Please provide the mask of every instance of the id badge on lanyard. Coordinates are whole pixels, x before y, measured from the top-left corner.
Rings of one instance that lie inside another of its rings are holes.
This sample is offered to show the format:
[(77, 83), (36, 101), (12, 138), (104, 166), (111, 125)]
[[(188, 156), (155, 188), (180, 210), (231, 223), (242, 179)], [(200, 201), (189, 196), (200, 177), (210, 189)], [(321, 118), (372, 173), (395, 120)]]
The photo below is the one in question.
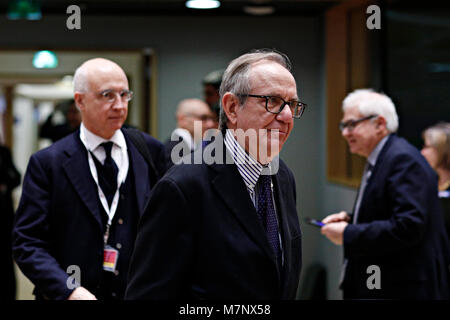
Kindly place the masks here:
[(117, 263), (119, 254), (118, 250), (106, 244), (109, 236), (110, 223), (108, 223), (104, 237), (104, 244), (103, 265), (103, 270), (111, 272), (115, 272), (116, 270)]

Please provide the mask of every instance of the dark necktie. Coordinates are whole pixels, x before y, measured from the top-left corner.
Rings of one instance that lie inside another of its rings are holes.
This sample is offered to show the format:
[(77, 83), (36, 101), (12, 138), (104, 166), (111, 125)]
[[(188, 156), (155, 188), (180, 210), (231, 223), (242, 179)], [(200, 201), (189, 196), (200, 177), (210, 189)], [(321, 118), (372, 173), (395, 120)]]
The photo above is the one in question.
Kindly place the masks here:
[(353, 223), (357, 223), (357, 220), (362, 199), (364, 195), (365, 189), (370, 178), (373, 167), (369, 162), (366, 162), (366, 164), (363, 173), (361, 184), (358, 193), (356, 203), (354, 209), (353, 219)]
[(105, 151), (106, 156), (103, 166), (98, 160), (95, 156), (93, 158), (97, 168), (99, 184), (107, 200), (109, 207), (111, 204), (117, 189), (117, 180), (118, 168), (116, 164), (112, 158), (111, 153), (113, 142), (106, 142), (101, 144)]
[(263, 225), (266, 232), (266, 235), (270, 244), (273, 249), (279, 265), (281, 261), (281, 253), (278, 232), (278, 225), (273, 201), (272, 197), (271, 182), (271, 176), (267, 175), (260, 175), (258, 182), (259, 184), (257, 204), (258, 205), (257, 210), (258, 216)]

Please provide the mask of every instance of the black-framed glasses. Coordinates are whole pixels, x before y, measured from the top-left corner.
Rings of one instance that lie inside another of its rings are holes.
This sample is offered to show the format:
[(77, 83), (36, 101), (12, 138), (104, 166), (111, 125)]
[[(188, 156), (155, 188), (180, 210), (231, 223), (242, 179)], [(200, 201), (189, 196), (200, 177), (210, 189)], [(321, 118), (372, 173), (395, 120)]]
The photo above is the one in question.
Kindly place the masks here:
[(355, 120), (349, 120), (345, 122), (340, 122), (339, 124), (339, 128), (342, 132), (346, 127), (349, 131), (351, 131), (360, 123), (367, 120), (377, 117), (377, 115), (371, 115)]
[(117, 92), (114, 90), (108, 89), (101, 92), (100, 93), (101, 98), (106, 101), (110, 103), (114, 102), (116, 98), (117, 94), (118, 94), (121, 100), (127, 102), (133, 99), (133, 91), (127, 90), (123, 90), (119, 92)]
[(283, 110), (286, 105), (288, 105), (291, 111), (293, 118), (298, 119), (301, 117), (304, 111), (307, 106), (308, 105), (297, 100), (286, 101), (280, 97), (276, 96), (257, 95), (251, 94), (238, 94), (238, 96), (250, 97), (259, 98), (265, 99), (265, 107), (268, 112), (274, 114), (279, 114)]

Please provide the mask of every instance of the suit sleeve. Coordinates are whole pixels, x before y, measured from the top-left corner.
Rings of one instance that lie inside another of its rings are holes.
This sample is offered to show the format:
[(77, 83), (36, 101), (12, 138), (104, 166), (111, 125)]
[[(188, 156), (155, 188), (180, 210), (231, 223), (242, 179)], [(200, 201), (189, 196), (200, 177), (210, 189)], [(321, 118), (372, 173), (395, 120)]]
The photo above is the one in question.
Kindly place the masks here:
[(158, 300), (175, 299), (184, 297), (188, 288), (189, 270), (191, 269), (193, 245), (193, 229), (189, 218), (190, 213), (186, 198), (175, 182), (166, 178), (162, 180), (155, 186), (148, 206), (139, 223), (138, 233), (128, 275), (128, 284), (125, 299), (147, 299)]
[(49, 173), (45, 171), (41, 163), (36, 156), (32, 156), (28, 166), (24, 181), (21, 199), (18, 209), (16, 213), (13, 231), (13, 254), (16, 262), (22, 271), (31, 281), (36, 286), (37, 290), (49, 299), (56, 299), (60, 300), (67, 299), (73, 290), (68, 288), (67, 284), (68, 274), (61, 268), (56, 260), (51, 254), (51, 230), (49, 212), (52, 183)]
[(436, 193), (436, 189), (430, 179), (431, 179), (420, 163), (411, 156), (404, 155), (395, 159), (392, 171), (389, 176), (388, 181), (382, 182), (387, 184), (387, 189), (384, 194), (387, 199), (382, 200), (387, 202), (391, 211), (388, 219), (382, 220), (375, 220), (369, 223), (348, 224), (344, 232), (344, 256), (348, 257), (355, 256), (369, 256), (392, 254), (408, 247), (413, 246), (422, 240), (425, 231), (428, 218), (427, 207), (427, 202), (430, 196)]

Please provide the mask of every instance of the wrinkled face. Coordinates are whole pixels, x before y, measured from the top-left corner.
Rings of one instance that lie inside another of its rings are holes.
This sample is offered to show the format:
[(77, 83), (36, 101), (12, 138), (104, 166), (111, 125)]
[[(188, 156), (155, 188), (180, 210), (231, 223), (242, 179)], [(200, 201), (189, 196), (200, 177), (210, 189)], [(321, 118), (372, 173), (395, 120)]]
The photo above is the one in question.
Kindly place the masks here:
[[(257, 140), (256, 157), (253, 153), (251, 144), (251, 140), (246, 142), (245, 149), (256, 159), (262, 163), (266, 163), (279, 153), (291, 132), (293, 128), (293, 123), (292, 112), (288, 106), (284, 106), (284, 109), (278, 114), (269, 113), (265, 107), (267, 100), (263, 98), (247, 97), (243, 106), (237, 107), (236, 112), (235, 123), (231, 124), (230, 128), (242, 129), (245, 132), (254, 131), (257, 135)], [(250, 70), (249, 78), (251, 90), (249, 94), (281, 97), (286, 101), (296, 100), (298, 99), (295, 79), (289, 71), (278, 63), (267, 61), (261, 61), (252, 66)], [(269, 159), (264, 159), (264, 155), (267, 155)]]
[[(377, 130), (375, 122), (372, 120), (366, 120), (359, 123), (355, 126), (353, 130), (346, 128), (342, 131), (342, 135), (346, 140), (348, 144), (351, 153), (360, 155), (367, 158), (380, 140), (381, 140), (379, 135), (377, 135)], [(364, 117), (359, 111), (357, 107), (348, 108), (344, 113), (344, 116), (341, 122), (354, 121), (360, 119)]]
[(421, 151), (421, 153), (425, 158), (433, 169), (434, 169), (435, 171), (438, 166), (438, 152), (435, 148), (430, 145), (428, 140), (426, 139), (425, 138), (425, 143)]
[[(115, 133), (115, 131), (121, 128), (127, 117), (128, 107), (128, 101), (120, 94), (128, 90), (128, 81), (123, 71), (119, 68), (115, 66), (104, 66), (94, 70), (90, 70), (88, 74), (88, 92), (75, 94), (75, 98), (82, 114), (82, 120), (87, 129), (99, 136), (108, 139)], [(109, 91), (108, 95), (104, 94)]]

